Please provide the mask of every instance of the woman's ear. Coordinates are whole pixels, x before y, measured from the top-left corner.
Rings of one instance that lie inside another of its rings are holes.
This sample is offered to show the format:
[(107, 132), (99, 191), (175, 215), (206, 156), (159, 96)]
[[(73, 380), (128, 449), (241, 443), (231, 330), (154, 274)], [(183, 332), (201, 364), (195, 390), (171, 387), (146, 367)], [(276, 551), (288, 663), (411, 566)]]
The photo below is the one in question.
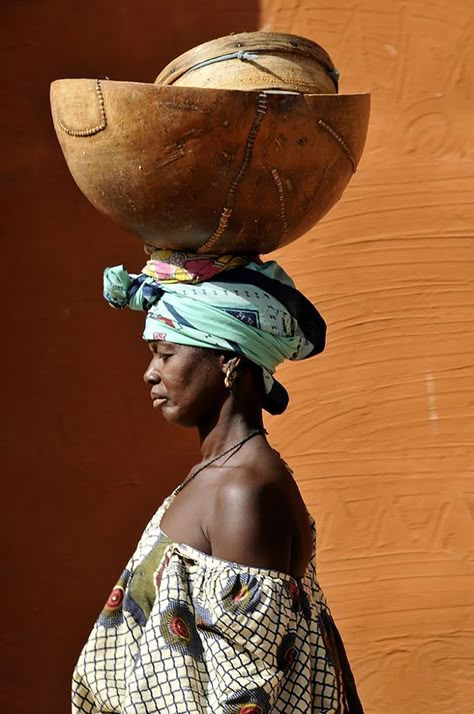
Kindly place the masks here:
[(237, 371), (239, 366), (241, 363), (241, 356), (231, 353), (227, 353), (222, 355), (222, 369), (225, 374), (235, 372)]
[(228, 389), (232, 390), (232, 388), (237, 379), (238, 375), (238, 368), (241, 362), (241, 358), (240, 355), (230, 354), (224, 354), (221, 359), (222, 359), (221, 364), (224, 376), (224, 386)]

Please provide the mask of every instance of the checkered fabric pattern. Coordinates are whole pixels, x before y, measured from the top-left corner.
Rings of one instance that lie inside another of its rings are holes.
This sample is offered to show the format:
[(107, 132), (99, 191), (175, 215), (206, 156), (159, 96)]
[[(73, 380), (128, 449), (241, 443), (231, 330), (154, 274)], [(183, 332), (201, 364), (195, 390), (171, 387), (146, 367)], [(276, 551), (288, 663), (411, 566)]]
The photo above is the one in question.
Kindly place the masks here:
[(337, 658), (326, 631), (330, 616), (324, 596), (317, 582), (315, 568), (315, 528), (313, 519), (313, 558), (303, 579), (297, 580), (282, 572), (235, 564), (202, 553), (186, 545), (171, 543), (159, 529), (161, 517), (172, 497), (164, 503), (146, 528), (135, 552), (110, 596), (82, 652), (73, 676), (73, 714), (103, 714), (107, 712), (126, 714), (151, 714), (159, 712), (170, 714), (339, 714), (343, 709), (343, 693)]

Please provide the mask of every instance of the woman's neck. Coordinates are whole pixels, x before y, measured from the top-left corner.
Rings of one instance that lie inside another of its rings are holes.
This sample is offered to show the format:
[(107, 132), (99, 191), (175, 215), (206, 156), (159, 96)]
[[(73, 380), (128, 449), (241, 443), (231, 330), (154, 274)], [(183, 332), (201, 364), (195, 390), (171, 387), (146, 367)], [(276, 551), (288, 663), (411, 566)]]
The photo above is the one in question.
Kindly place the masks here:
[(225, 404), (217, 419), (211, 423), (199, 426), (199, 432), (201, 451), (203, 459), (208, 459), (216, 456), (241, 440), (256, 430), (263, 430), (263, 423), (261, 409), (257, 410), (253, 409), (249, 410), (252, 413), (245, 413), (241, 410), (237, 411), (230, 409), (225, 409)]

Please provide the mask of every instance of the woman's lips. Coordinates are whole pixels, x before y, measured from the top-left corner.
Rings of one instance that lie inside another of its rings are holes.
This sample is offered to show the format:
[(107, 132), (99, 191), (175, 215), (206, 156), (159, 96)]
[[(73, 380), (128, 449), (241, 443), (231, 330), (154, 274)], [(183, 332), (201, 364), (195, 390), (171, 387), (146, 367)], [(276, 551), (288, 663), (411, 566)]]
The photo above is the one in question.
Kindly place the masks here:
[(167, 398), (163, 397), (155, 398), (157, 397), (151, 399), (153, 399), (153, 408), (158, 408), (162, 406), (167, 400)]

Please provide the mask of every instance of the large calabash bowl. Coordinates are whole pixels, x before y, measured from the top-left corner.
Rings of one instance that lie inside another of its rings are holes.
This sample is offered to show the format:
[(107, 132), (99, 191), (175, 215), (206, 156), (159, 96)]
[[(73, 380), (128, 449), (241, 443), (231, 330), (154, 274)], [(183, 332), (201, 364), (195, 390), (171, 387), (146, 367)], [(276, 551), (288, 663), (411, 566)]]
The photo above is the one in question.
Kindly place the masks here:
[[(155, 84), (83, 79), (69, 79), (53, 82), (51, 89), (52, 113), (56, 132), (68, 165), (77, 184), (94, 206), (127, 230), (160, 247), (214, 253), (267, 253), (296, 239), (316, 224), (340, 197), (357, 166), (365, 144), (369, 114), (369, 95), (336, 95), (337, 74), (323, 49), (304, 39), (265, 33), (244, 33), (197, 47), (165, 68)], [(247, 90), (222, 88), (235, 85), (251, 87)], [(301, 85), (306, 92), (292, 91)], [(209, 86), (211, 68), (214, 86)]]

